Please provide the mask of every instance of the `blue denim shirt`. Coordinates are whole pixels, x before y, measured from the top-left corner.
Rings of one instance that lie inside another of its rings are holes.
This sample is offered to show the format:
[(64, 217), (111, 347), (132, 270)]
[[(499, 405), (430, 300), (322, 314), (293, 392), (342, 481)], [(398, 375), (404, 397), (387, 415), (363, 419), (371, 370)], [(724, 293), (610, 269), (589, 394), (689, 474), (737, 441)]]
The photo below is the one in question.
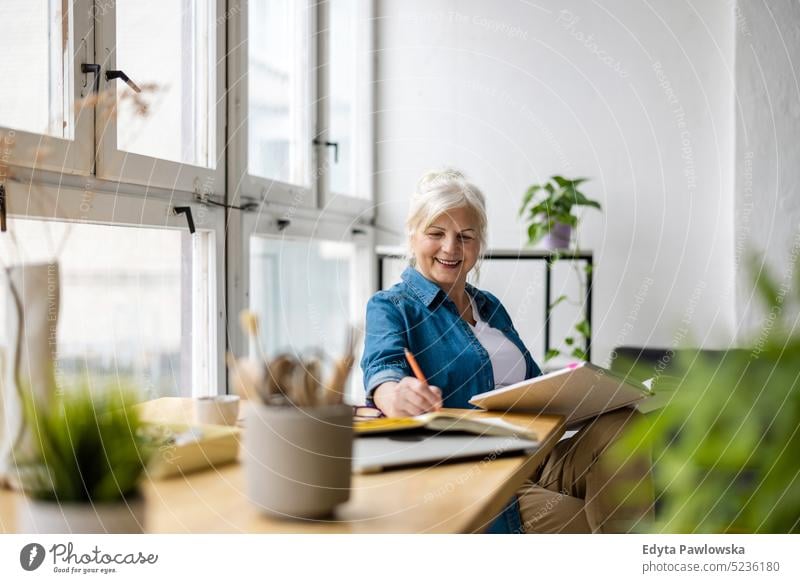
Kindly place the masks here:
[[(388, 290), (376, 293), (368, 302), (366, 315), (365, 348), (361, 364), (369, 403), (376, 387), (386, 382), (397, 381), (413, 374), (404, 356), (404, 348), (408, 348), (415, 356), (429, 383), (442, 389), (444, 407), (461, 408), (474, 408), (468, 402), (471, 397), (494, 388), (494, 376), (489, 354), (477, 339), (468, 323), (461, 318), (454, 303), (438, 285), (427, 279), (414, 268), (409, 267), (402, 273), (402, 281)], [(526, 365), (526, 379), (540, 375), (541, 371), (520, 338), (507, 311), (496, 297), (467, 284), (466, 291), (474, 298), (480, 317), (492, 327), (501, 330), (508, 339), (518, 347), (524, 356)], [(517, 501), (513, 498), (489, 528), (488, 532), (522, 532)]]

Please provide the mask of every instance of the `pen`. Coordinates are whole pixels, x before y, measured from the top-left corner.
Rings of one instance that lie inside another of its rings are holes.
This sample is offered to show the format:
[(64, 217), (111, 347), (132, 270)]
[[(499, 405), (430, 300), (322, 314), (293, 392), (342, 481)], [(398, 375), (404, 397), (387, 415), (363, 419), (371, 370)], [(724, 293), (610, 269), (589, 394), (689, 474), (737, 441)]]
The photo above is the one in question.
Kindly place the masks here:
[(415, 358), (413, 354), (405, 347), (405, 356), (414, 373), (415, 376), (418, 380), (427, 384), (427, 380)]

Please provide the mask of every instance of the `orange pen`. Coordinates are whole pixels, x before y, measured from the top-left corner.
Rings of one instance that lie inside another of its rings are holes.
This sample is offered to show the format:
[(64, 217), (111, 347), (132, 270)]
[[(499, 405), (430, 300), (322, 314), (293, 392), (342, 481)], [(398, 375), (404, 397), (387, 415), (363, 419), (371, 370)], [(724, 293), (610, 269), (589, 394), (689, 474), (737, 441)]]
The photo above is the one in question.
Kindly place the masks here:
[(414, 373), (415, 377), (419, 380), (427, 384), (427, 380), (415, 358), (413, 354), (405, 347), (405, 356)]

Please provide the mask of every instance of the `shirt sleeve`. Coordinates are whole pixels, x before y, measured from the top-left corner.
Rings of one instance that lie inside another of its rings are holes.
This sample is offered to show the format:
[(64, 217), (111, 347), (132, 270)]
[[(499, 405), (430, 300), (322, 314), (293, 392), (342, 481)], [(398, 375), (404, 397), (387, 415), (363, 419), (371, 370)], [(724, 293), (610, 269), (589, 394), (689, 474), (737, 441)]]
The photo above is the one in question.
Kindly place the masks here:
[(369, 300), (366, 311), (365, 344), (361, 365), (368, 404), (373, 405), (372, 396), (376, 388), (386, 382), (396, 382), (407, 376), (411, 376), (411, 371), (405, 358), (404, 350), (408, 343), (407, 329), (399, 309), (387, 294), (380, 292)]

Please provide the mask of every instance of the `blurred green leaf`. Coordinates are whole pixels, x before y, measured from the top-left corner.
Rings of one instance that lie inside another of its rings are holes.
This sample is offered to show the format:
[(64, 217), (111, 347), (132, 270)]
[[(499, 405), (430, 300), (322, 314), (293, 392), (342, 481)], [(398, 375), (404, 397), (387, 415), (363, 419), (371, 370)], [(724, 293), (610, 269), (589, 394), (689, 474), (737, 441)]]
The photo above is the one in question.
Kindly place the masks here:
[(584, 361), (588, 360), (586, 352), (582, 349), (578, 347), (574, 347), (571, 353), (571, 355), (574, 357), (580, 360), (584, 360)]
[(575, 325), (575, 329), (585, 337), (583, 338), (588, 338), (591, 334), (590, 327), (588, 321), (584, 320)]
[(564, 301), (568, 299), (568, 297), (566, 294), (562, 294), (551, 303), (549, 307), (551, 311), (552, 310)]
[(548, 361), (555, 357), (560, 355), (561, 353), (559, 350), (550, 348), (546, 353), (545, 356), (545, 361)]

